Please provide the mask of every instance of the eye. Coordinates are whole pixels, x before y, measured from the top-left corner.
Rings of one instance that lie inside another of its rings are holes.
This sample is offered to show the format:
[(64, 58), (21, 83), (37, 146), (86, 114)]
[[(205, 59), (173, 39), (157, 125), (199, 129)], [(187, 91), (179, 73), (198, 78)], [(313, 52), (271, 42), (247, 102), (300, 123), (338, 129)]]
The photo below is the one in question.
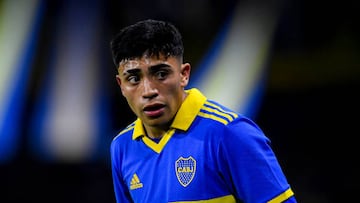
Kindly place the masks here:
[(168, 71), (164, 70), (159, 70), (161, 71), (157, 71), (155, 75), (157, 79), (162, 80), (166, 79), (166, 78), (169, 73)]
[(135, 75), (129, 75), (131, 76), (127, 77), (127, 81), (132, 84), (137, 84), (140, 80), (139, 76)]

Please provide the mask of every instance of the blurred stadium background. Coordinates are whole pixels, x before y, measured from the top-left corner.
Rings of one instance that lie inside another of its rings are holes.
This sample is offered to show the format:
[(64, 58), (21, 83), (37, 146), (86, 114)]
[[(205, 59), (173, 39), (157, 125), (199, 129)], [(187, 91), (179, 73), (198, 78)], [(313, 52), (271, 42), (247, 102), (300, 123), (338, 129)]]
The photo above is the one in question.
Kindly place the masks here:
[(171, 1), (117, 0), (75, 0), (1, 0), (0, 6), (0, 202), (97, 202), (106, 203), (115, 202), (112, 185), (109, 157), (109, 148), (112, 138), (134, 118), (121, 95), (115, 80), (116, 69), (112, 62), (109, 44), (110, 40), (121, 27), (142, 19), (152, 18), (168, 20), (176, 24), (183, 34), (185, 46), (185, 61), (192, 63), (191, 86), (198, 87), (209, 96), (254, 119), (272, 141), (275, 152), (300, 202), (313, 203), (350, 202), (356, 194), (359, 183), (359, 162), (356, 140), (359, 122), (360, 52), (358, 7), (350, 1), (330, 2), (303, 0), (252, 1), (232, 0), (175, 0)]

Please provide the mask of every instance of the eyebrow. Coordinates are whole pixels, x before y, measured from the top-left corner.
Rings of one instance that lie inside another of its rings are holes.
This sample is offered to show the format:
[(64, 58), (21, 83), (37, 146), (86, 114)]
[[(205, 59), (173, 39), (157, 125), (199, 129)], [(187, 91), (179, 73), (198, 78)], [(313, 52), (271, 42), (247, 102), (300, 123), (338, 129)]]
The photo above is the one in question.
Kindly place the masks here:
[(140, 72), (142, 71), (138, 68), (133, 68), (135, 69), (129, 69), (125, 71), (124, 70), (122, 75), (133, 74), (135, 74)]
[(155, 72), (163, 68), (168, 68), (166, 69), (170, 68), (170, 65), (162, 63), (158, 64), (157, 64), (153, 66), (149, 67), (150, 71), (151, 72)]
[[(162, 63), (158, 64), (157, 64), (149, 67), (149, 71), (153, 73), (158, 71), (162, 69), (163, 68), (167, 68), (167, 69), (171, 67), (170, 65)], [(140, 68), (132, 68), (134, 69), (129, 69), (125, 71), (124, 70), (122, 75), (125, 75), (123, 76), (130, 74), (130, 75), (135, 74), (137, 74), (142, 71), (141, 70)]]

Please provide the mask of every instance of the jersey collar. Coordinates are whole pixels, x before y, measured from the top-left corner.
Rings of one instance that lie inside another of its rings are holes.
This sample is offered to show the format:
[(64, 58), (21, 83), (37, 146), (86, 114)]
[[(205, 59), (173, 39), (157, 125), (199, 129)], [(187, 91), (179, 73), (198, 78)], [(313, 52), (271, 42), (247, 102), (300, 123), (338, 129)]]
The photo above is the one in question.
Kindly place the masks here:
[[(187, 131), (190, 126), (196, 117), (196, 116), (205, 102), (207, 98), (197, 89), (193, 88), (185, 91), (189, 94), (188, 95), (180, 107), (176, 115), (172, 124), (171, 125), (170, 129), (177, 129), (185, 131)], [(136, 139), (141, 136), (145, 135), (145, 131), (143, 127), (142, 122), (138, 117), (135, 123), (133, 134), (133, 139)]]

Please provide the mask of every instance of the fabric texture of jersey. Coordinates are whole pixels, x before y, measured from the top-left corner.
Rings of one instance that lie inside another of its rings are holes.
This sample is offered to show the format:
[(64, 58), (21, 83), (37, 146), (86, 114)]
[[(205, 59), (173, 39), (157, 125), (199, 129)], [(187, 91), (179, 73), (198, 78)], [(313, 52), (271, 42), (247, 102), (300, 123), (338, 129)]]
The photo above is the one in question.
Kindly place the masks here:
[(146, 136), (140, 118), (135, 121), (127, 127), (114, 138), (111, 145), (111, 159), (114, 188), (117, 203), (136, 202), (156, 203), (179, 202), (197, 202), (220, 203), (245, 202), (250, 203), (273, 202), (296, 202), (291, 189), (270, 146), (270, 141), (253, 121), (241, 115), (237, 114), (216, 102), (209, 100), (198, 90), (194, 88), (187, 91), (188, 95), (181, 106), (168, 132), (163, 136), (159, 142), (154, 142)]

